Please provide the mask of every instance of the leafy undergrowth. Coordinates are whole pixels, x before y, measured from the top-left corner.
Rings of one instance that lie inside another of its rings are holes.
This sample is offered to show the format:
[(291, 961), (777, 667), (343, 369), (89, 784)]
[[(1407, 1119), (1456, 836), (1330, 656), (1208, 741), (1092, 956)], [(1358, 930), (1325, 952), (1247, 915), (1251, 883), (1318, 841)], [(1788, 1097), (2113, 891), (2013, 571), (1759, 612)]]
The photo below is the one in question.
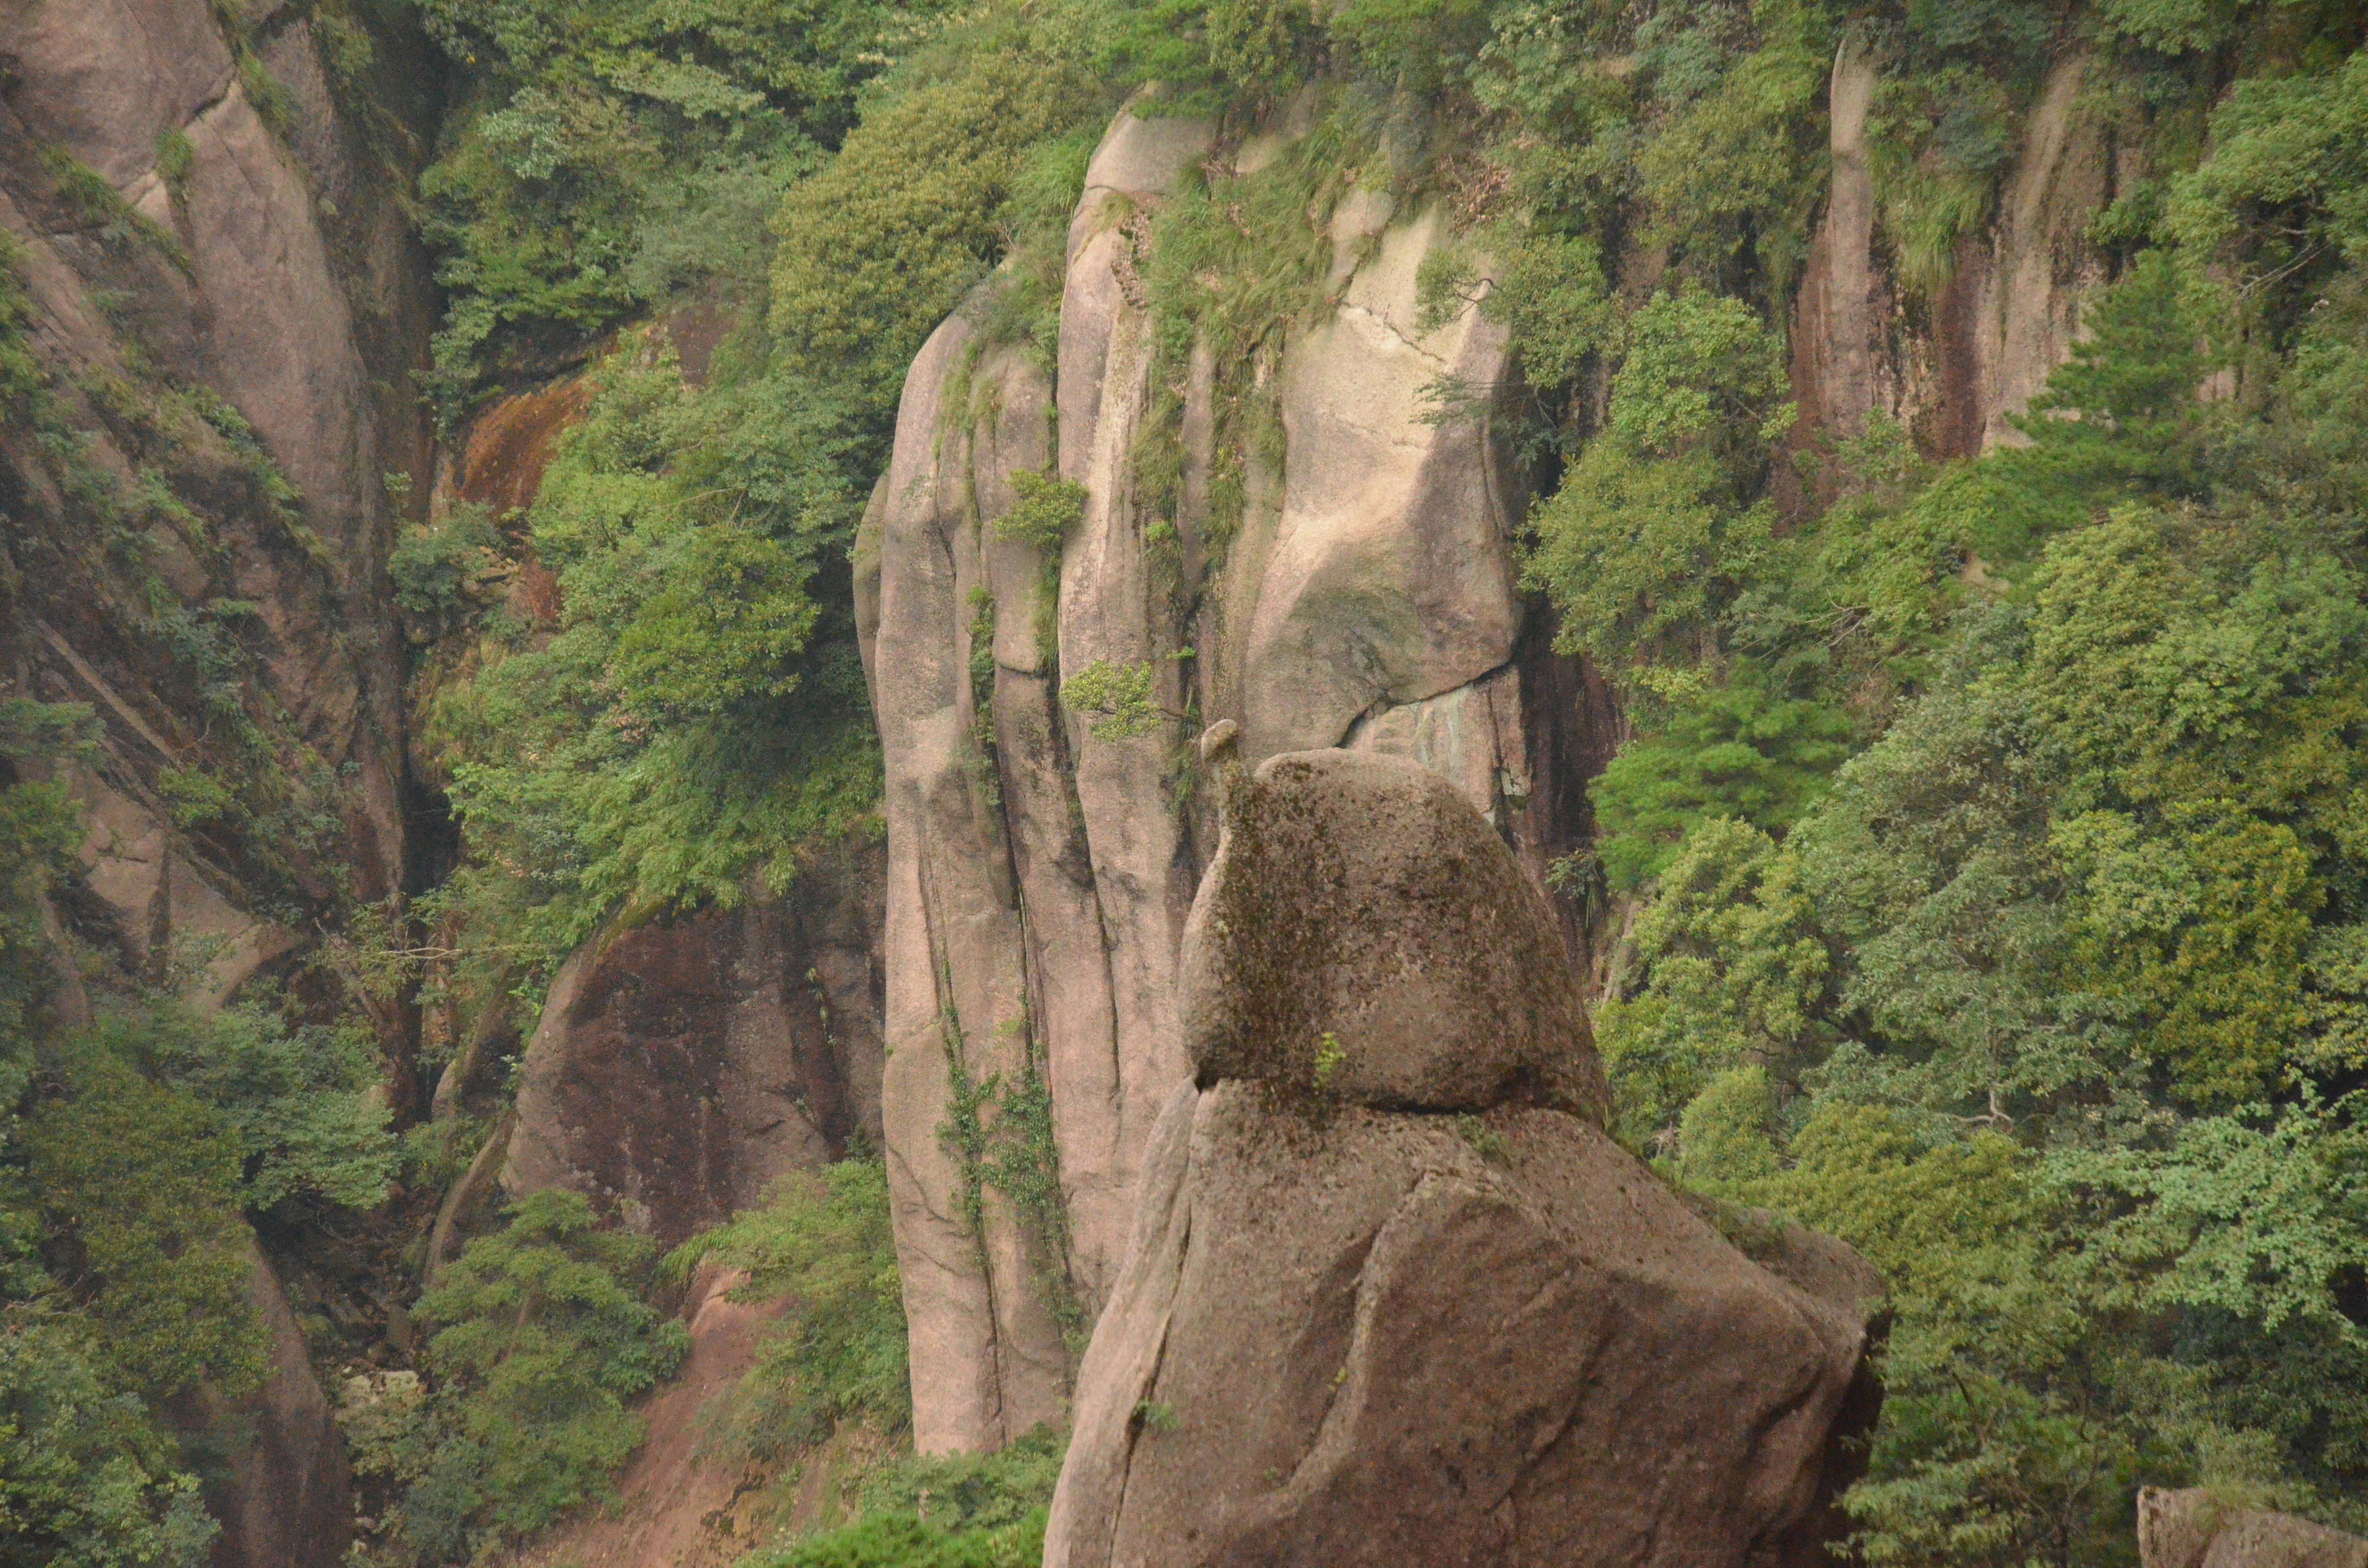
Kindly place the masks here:
[(1030, 1568), (1042, 1559), (1045, 1515), (1065, 1449), (1066, 1435), (1041, 1427), (996, 1454), (899, 1458), (860, 1483), (853, 1522), (754, 1551), (742, 1559), (738, 1568)]

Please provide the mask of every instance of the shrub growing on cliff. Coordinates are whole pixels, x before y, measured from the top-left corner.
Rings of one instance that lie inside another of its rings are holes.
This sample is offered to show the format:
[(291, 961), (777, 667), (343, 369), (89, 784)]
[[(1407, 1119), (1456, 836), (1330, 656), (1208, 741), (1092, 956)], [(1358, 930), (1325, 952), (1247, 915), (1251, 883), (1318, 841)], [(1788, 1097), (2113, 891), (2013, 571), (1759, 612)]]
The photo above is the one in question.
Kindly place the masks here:
[(904, 90), (851, 132), (837, 160), (788, 193), (773, 222), (779, 240), (772, 269), (772, 321), (785, 368), (846, 381), (868, 400), (885, 403), (928, 334), (990, 269), (1010, 242), (997, 217), (1019, 183), (1032, 147), (1074, 134), (1107, 107), (1094, 85), (1059, 56), (1028, 52), (1022, 37), (1005, 40), (991, 33), (968, 51)]
[(858, 93), (931, 29), (940, 6), (859, 0), (753, 6), (735, 0), (587, 4), (583, 0), (424, 0), (421, 19), (458, 68), (464, 85), (440, 158), (420, 180), (425, 225), (452, 301), (437, 345), (438, 389), (448, 415), (459, 414), (490, 366), (566, 349), (642, 305), (706, 288), (743, 296), (764, 269), (766, 219), (784, 190), (824, 161), (854, 122)]
[(1781, 343), (1741, 301), (1688, 290), (1658, 297), (1631, 319), (1627, 356), (1612, 383), (1605, 432), (1590, 443), (1558, 491), (1534, 512), (1527, 579), (1551, 595), (1563, 614), (1561, 644), (1618, 665), (1645, 652), (1706, 652), (1719, 619), (1742, 586), (1758, 574), (1773, 516), (1756, 494), (1770, 441), (1791, 425)]
[(1042, 1557), (1047, 1507), (1065, 1455), (1065, 1435), (1041, 1426), (995, 1453), (905, 1459), (871, 1478), (861, 1489), (859, 1518), (847, 1526), (760, 1551), (744, 1560), (744, 1568), (1032, 1568)]
[(151, 1424), (139, 1401), (110, 1387), (99, 1370), (104, 1356), (69, 1323), (24, 1318), (12, 1312), (0, 1330), (0, 1563), (14, 1568), (192, 1568), (205, 1563), (218, 1527), (200, 1506), (195, 1477), (176, 1471), (174, 1445)]
[(241, 1214), (237, 1139), (195, 1098), (147, 1080), (108, 1051), (85, 1048), (61, 1074), (59, 1096), (38, 1107), (26, 1126), (27, 1175), (45, 1226), (52, 1271), (83, 1302), (120, 1385), (159, 1398), (204, 1380), (234, 1394), (251, 1392), (263, 1377), (265, 1346), (248, 1294), (250, 1234)]
[(1691, 828), (1712, 817), (1730, 817), (1779, 832), (1796, 818), (1821, 790), (1825, 778), (1848, 756), (1853, 729), (1847, 716), (1818, 701), (1771, 695), (1763, 676), (1745, 665), (1722, 685), (1683, 693), (1636, 743), (1622, 750), (1590, 789), (1598, 823), (1597, 855), (1613, 889), (1632, 892), (1662, 871)]
[(753, 869), (783, 887), (806, 840), (843, 833), (867, 812), (876, 793), (877, 760), (846, 607), (844, 552), (858, 510), (857, 473), (877, 449), (850, 428), (830, 393), (781, 376), (691, 389), (658, 336), (636, 336), (599, 369), (583, 421), (562, 438), (529, 520), (537, 556), (558, 573), (563, 621), (548, 639), (519, 639), (491, 621), (477, 633), (470, 672), (438, 689), (419, 732), (452, 773), (451, 796), (472, 857), (439, 896), (471, 915), (470, 941), (497, 947), (506, 971), (539, 981), (618, 903), (654, 907), (738, 900)]
[(877, 1160), (852, 1159), (783, 1178), (764, 1204), (688, 1243), (666, 1259), (669, 1270), (683, 1278), (702, 1260), (745, 1271), (747, 1278), (732, 1292), (734, 1301), (787, 1301), (784, 1314), (766, 1341), (760, 1363), (744, 1378), (729, 1418), (739, 1446), (768, 1458), (788, 1446), (820, 1441), (841, 1421), (868, 1420), (888, 1433), (901, 1432), (910, 1422), (911, 1405), (905, 1316), (889, 1210), (885, 1167)]
[(93, 1032), (97, 1044), (211, 1108), (235, 1147), (243, 1201), (258, 1212), (302, 1194), (352, 1210), (370, 1210), (385, 1199), (396, 1155), (382, 1085), (383, 1065), (367, 1033), (353, 1025), (290, 1025), (279, 1016), (250, 1003), (205, 1017), (179, 1003), (161, 1002), (136, 1008), (110, 1008), (102, 1013)]
[(780, 1549), (753, 1554), (742, 1562), (749, 1568), (1033, 1568), (1043, 1557), (1044, 1517), (1041, 1512), (1022, 1523), (996, 1529), (950, 1530), (910, 1515), (877, 1516)]

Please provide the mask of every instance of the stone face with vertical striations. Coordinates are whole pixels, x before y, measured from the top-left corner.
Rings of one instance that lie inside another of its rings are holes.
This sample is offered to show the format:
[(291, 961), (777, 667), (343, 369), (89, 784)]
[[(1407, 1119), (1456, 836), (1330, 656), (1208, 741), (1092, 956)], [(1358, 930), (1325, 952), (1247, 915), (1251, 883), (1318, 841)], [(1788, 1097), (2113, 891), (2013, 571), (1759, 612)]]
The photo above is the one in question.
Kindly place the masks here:
[[(1049, 367), (982, 337), (996, 312), (966, 306), (922, 350), (906, 382), (894, 453), (857, 547), (858, 607), (884, 743), (892, 872), (887, 941), (894, 1039), (886, 1096), (925, 1447), (993, 1447), (1057, 1403), (1064, 1367), (1036, 1302), (1051, 1288), (1088, 1317), (1110, 1300), (1157, 1113), (1205, 1047), (1236, 1066), (1178, 978), (1194, 890), (1214, 854), (1221, 770), (1331, 747), (1420, 764), (1482, 814), (1534, 889), (1587, 831), (1586, 784), (1621, 733), (1600, 678), (1552, 651), (1553, 626), (1521, 594), (1514, 534), (1529, 495), (1496, 402), (1520, 381), (1503, 327), (1480, 309), (1425, 310), (1423, 265), (1459, 242), (1450, 211), (1404, 194), (1392, 137), (1366, 150), (1366, 176), (1309, 215), (1312, 267), (1307, 304), (1247, 347), (1161, 341), (1152, 293), (1164, 206), (1196, 174), (1285, 177), (1312, 121), (1312, 95), (1241, 127), (1171, 116), (1148, 94), (1117, 116), (1092, 161), (1068, 236), (1058, 336)], [(2102, 256), (2085, 233), (2104, 192), (2142, 176), (2083, 94), (2077, 53), (2052, 67), (1990, 222), (1930, 277), (1905, 280), (1885, 244), (1866, 129), (1880, 84), (1873, 57), (1844, 50), (1830, 71), (1830, 194), (1793, 306), (1793, 375), (1804, 454), (1895, 416), (1930, 456), (1963, 456), (2016, 436), (2009, 420), (2068, 349)], [(945, 1152), (953, 1040), (966, 1082), (1034, 1070), (1049, 1098), (1066, 1234), (1020, 1237), (988, 1181), (984, 1237), (965, 1231), (964, 1163)], [(1599, 1080), (1544, 1085), (1521, 1062), (1501, 1083), (1446, 1045), (1393, 1035), (1426, 983), (1410, 973), (1387, 1000), (1345, 1006), (1346, 1074), (1405, 1107), (1477, 1103), (1514, 1084), (1535, 1103), (1585, 1108)], [(1082, 512), (1050, 562), (994, 532), (1018, 469), (1047, 469), (1082, 488)], [(1151, 733), (1102, 733), (1060, 703), (1063, 681), (1099, 664), (1148, 684)], [(1586, 969), (1585, 935), (1565, 912), (1561, 963)], [(1782, 463), (1779, 505), (1803, 499), (1798, 467)], [(1487, 986), (1469, 1029), (1515, 1000)], [(1229, 738), (1204, 759), (1192, 743), (1214, 725)], [(1628, 256), (1623, 276), (1651, 277), (1650, 258)]]
[[(991, 732), (1004, 667), (995, 650), (1007, 617), (1027, 624), (1021, 594), (1033, 571), (985, 525), (1010, 504), (1009, 473), (1050, 462), (1046, 378), (1019, 353), (984, 349), (969, 319), (958, 314), (934, 333), (906, 381), (894, 459), (868, 511), (861, 549), (881, 560), (867, 659), (886, 777), (883, 1122), (901, 1278), (914, 1363), (915, 1440), (923, 1452), (993, 1449), (1063, 1414), (1068, 1366), (1049, 1286), (1064, 1265), (999, 1194), (977, 1186), (976, 1152), (946, 1134), (965, 1089), (1021, 1083), (1041, 1051), (1036, 1030), (1055, 1020), (1030, 1002), (1030, 972), (1051, 936), (1031, 943), (1006, 812), (1030, 810), (1027, 778), (1001, 786), (981, 736)], [(1013, 675), (1049, 710), (1048, 683), (1024, 669)], [(1098, 1000), (1089, 989), (1075, 1002), (1090, 1010)]]
[[(992, 1448), (1064, 1408), (1071, 1356), (1043, 1302), (1058, 1291), (1076, 1329), (1109, 1298), (1159, 1108), (1193, 1072), (1179, 1023), (1178, 966), (1196, 887), (1214, 846), (1213, 779), (1185, 760), (1198, 724), (1230, 719), (1249, 763), (1283, 749), (1345, 744), (1430, 766), (1520, 842), (1533, 877), (1551, 855), (1558, 795), (1532, 786), (1542, 738), (1525, 702), (1510, 528), (1516, 496), (1483, 411), (1449, 422), (1427, 418), (1429, 389), (1444, 376), (1491, 386), (1506, 372), (1504, 335), (1468, 309), (1442, 326), (1418, 327), (1416, 272), (1450, 234), (1438, 212), (1401, 214), (1381, 191), (1353, 190), (1331, 216), (1333, 308), (1278, 345), (1262, 372), (1279, 390), (1280, 466), (1247, 476), (1251, 504), (1229, 544), (1210, 533), (1212, 361), (1162, 362), (1144, 279), (1156, 212), (1176, 178), (1198, 163), (1272, 157), (1294, 131), (1286, 112), (1275, 133), (1224, 147), (1209, 121), (1159, 116), (1155, 99), (1119, 116), (1092, 160), (1070, 232), (1052, 383), (1023, 352), (981, 340), (987, 311), (966, 308), (931, 337), (907, 377), (892, 469), (875, 494), (856, 551), (859, 616), (883, 743), (889, 833), (887, 1136), (912, 1332), (917, 1435), (923, 1449)], [(985, 1235), (966, 1230), (965, 1167), (945, 1142), (956, 1048), (967, 1083), (1042, 1076), (1059, 1165), (1065, 1237), (1030, 1233), (992, 1182), (979, 1195)], [(1162, 721), (1150, 734), (1102, 736), (1059, 700), (1063, 678), (1096, 663), (1147, 672)], [(1053, 562), (995, 531), (1017, 470), (1049, 470), (1079, 487), (1083, 506)], [(1154, 503), (1135, 483), (1147, 441), (1182, 444), (1178, 494)], [(1175, 426), (1157, 424), (1165, 397), (1181, 403)]]

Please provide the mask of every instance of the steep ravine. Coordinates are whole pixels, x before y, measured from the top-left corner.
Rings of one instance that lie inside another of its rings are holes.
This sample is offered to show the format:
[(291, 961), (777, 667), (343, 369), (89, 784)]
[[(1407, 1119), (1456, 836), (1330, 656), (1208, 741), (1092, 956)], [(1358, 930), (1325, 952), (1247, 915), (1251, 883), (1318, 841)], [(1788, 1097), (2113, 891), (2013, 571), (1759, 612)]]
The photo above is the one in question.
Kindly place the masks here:
[[(1179, 1040), (1178, 953), (1231, 781), (1276, 754), (1338, 746), (1414, 760), (1450, 779), (1536, 885), (1588, 833), (1584, 788), (1620, 740), (1619, 715), (1595, 672), (1554, 652), (1547, 614), (1520, 585), (1515, 539), (1532, 485), (1494, 415), (1519, 388), (1504, 330), (1468, 305), (1440, 322), (1426, 311), (1419, 275), (1457, 237), (1449, 203), (1392, 197), (1380, 169), (1333, 209), (1322, 306), (1258, 372), (1273, 428), (1247, 456), (1238, 522), (1216, 502), (1219, 372), (1201, 345), (1178, 411), (1162, 407), (1144, 220), (1192, 165), (1251, 174), (1301, 132), (1288, 108), (1252, 135), (1162, 113), (1155, 97), (1117, 117), (1094, 155), (1069, 234), (1053, 354), (993, 340), (986, 310), (957, 312), (927, 343), (905, 381), (894, 449), (856, 542), (858, 614), (886, 767), (885, 846), (851, 845), (782, 900), (603, 932), (562, 971), (527, 1059), (500, 1175), (510, 1192), (572, 1186), (636, 1229), (671, 1243), (756, 1200), (775, 1176), (874, 1142), (888, 1155), (921, 1450), (990, 1449), (1068, 1414), (1085, 1338), (1118, 1281), (1156, 1122), (1193, 1074)], [(90, 827), (62, 926), (127, 983), (198, 952), (211, 1004), (315, 953), (335, 897), (367, 903), (429, 878), (435, 813), (404, 735), (403, 652), (384, 564), (398, 525), (459, 495), (501, 511), (530, 503), (542, 452), (577, 406), (566, 383), (495, 404), (441, 454), (413, 391), (438, 304), (401, 203), (431, 142), (438, 110), (425, 42), (390, 28), (372, 72), (342, 78), (303, 8), (252, 0), (227, 28), (203, 0), (0, 0), (0, 224), (21, 248), (31, 348), (51, 379), (46, 426), (0, 430), (7, 695), (91, 704), (105, 731), (88, 759), (63, 766)], [(2083, 112), (2077, 55), (2051, 73), (1987, 227), (1967, 236), (1943, 291), (1914, 299), (1886, 271), (1864, 141), (1873, 68), (1845, 51), (1832, 66), (1829, 190), (1793, 311), (1792, 376), (1804, 439), (1892, 414), (1939, 458), (2016, 438), (2007, 423), (2070, 347), (2083, 291), (2106, 275), (2088, 220), (2145, 171)], [(274, 1337), (273, 1381), (246, 1410), (186, 1412), (194, 1424), (251, 1422), (257, 1439), (215, 1484), (223, 1566), (330, 1563), (350, 1528), (341, 1449), (280, 1282), (259, 1256), (253, 1286)], [(717, 1506), (678, 1399), (658, 1409), (645, 1536), (603, 1544), (619, 1561)], [(1058, 1174), (1058, 1208), (1027, 1209), (945, 1132), (951, 1103), (993, 1079), (1008, 1158)], [(1093, 666), (1146, 674), (1148, 733), (1110, 734), (1061, 699), (1064, 680)], [(260, 746), (234, 754), (202, 660), (160, 627), (224, 628)], [(1015, 474), (1058, 475), (1082, 497), (1055, 556), (995, 528), (1022, 494)], [(168, 780), (198, 764), (245, 779), (283, 818), (190, 817)], [(751, 1355), (749, 1321), (710, 1301), (691, 1373), (717, 1383)], [(424, 1113), (436, 1085), (408, 1076), (418, 1021), (398, 1006), (380, 1017), (405, 1110)], [(539, 624), (557, 612), (550, 577), (529, 561), (512, 583), (512, 608)], [(1571, 963), (1585, 968), (1612, 934), (1556, 902)], [(1173, 497), (1144, 481), (1145, 450), (1181, 447)], [(385, 1301), (335, 1307), (393, 1340)], [(1443, 416), (1435, 393), (1454, 382), (1484, 395)]]
[[(28, 305), (22, 335), (47, 384), (0, 429), (0, 511), (7, 534), (0, 680), (8, 698), (89, 705), (101, 729), (96, 748), (75, 762), (24, 764), (70, 783), (89, 828), (58, 933), (89, 982), (124, 987), (195, 961), (199, 1004), (216, 1006), (256, 973), (298, 974), (338, 897), (369, 902), (404, 888), (413, 872), (414, 811), (404, 769), (403, 669), (384, 562), (402, 506), (381, 476), (428, 469), (429, 426), (408, 388), (438, 308), (400, 197), (416, 174), (438, 110), (424, 41), (396, 27), (369, 34), (378, 69), (339, 77), (305, 10), (261, 0), (230, 8), (196, 0), (7, 0), (0, 17), (0, 219)], [(176, 1419), (235, 1436), (208, 1479), (224, 1568), (309, 1568), (338, 1560), (352, 1527), (342, 1447), (279, 1281), (258, 1255), (250, 1289), (270, 1339), (270, 1377), (259, 1396), (228, 1405), (200, 1390)], [(209, 775), (230, 781), (233, 804), (208, 815), (171, 793), (178, 780)], [(299, 1311), (370, 1321), (385, 1301), (303, 1299)], [(408, 1022), (393, 1012), (379, 1020), (403, 1096)], [(79, 990), (68, 989), (60, 1021), (75, 1022)]]

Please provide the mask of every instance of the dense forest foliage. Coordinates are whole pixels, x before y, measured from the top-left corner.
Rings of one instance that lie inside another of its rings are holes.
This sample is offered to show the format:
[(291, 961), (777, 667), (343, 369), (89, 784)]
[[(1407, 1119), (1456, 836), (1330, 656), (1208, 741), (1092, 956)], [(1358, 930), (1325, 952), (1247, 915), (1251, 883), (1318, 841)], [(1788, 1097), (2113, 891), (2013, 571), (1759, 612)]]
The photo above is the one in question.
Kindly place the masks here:
[[(2135, 1485), (2203, 1483), (2357, 1528), (2368, 1525), (2368, 18), (2337, 0), (996, 0), (966, 8), (854, 0), (416, 0), (451, 74), (448, 119), (416, 205), (449, 304), (425, 392), (454, 431), (494, 393), (588, 364), (588, 403), (524, 517), (462, 508), (405, 534), (391, 564), (416, 666), (416, 721), (464, 837), (459, 869), (402, 916), (461, 955), (439, 981), (473, 1016), (529, 1017), (556, 964), (611, 913), (722, 904), (791, 881), (808, 845), (867, 827), (880, 774), (854, 642), (848, 554), (913, 350), (973, 290), (996, 335), (1049, 357), (1066, 221), (1101, 126), (1144, 83), (1238, 130), (1304, 91), (1315, 110), (1303, 151), (1229, 189), (1197, 170), (1158, 222), (1149, 291), (1169, 336), (1253, 350), (1315, 308), (1329, 206), (1367, 165), (1455, 212), (1463, 245), (1425, 280), (1442, 311), (1473, 298), (1513, 335), (1521, 386), (1439, 389), (1444, 418), (1486, 396), (1543, 494), (1523, 529), (1529, 588), (1620, 694), (1629, 735), (1592, 793), (1599, 833), (1554, 875), (1611, 953), (1595, 1020), (1627, 1142), (1746, 1229), (1772, 1209), (1852, 1241), (1894, 1285), (1884, 1416), (1849, 1508), (1870, 1562), (1954, 1565), (2128, 1562)], [(253, 1224), (416, 1223), (386, 1192), (450, 1179), (484, 1127), (393, 1128), (373, 1035), (271, 994), (203, 1019), (171, 974), (64, 1028), (43, 923), (79, 832), (63, 792), (9, 773), (0, 820), (0, 1563), (194, 1563), (213, 1530), (161, 1412), (194, 1386), (252, 1388), (263, 1345), (246, 1291)], [(801, 1302), (726, 1420), (749, 1452), (906, 1420), (902, 1331), (878, 1165), (853, 1160), (663, 1261), (550, 1195), (472, 1243), (412, 1305), (418, 1355), (348, 1391), (346, 1422), (374, 1509), (365, 1558), (404, 1566), (469, 1562), (596, 1497), (641, 1433), (629, 1403), (681, 1357), (667, 1291), (704, 1256)], [(2085, 55), (2084, 111), (2108, 118), (2138, 170), (2089, 231), (2113, 267), (2079, 350), (1988, 456), (1938, 464), (1882, 416), (1845, 440), (1804, 434), (1789, 402), (1791, 308), (1827, 179), (1824, 94), (1838, 50), (1879, 65), (1870, 131), (1881, 256), (1920, 320), (1989, 216), (2051, 62)], [(1027, 1561), (1059, 1448), (1049, 1434), (1000, 1458), (883, 1470), (850, 1529), (762, 1553), (767, 1567)], [(57, 756), (87, 716), (24, 703), (0, 712), (0, 753)], [(564, 619), (546, 631), (507, 609), (502, 574), (526, 556), (557, 574)], [(697, 376), (647, 322), (686, 309), (734, 324)], [(0, 267), (0, 393), (34, 397), (12, 272)], [(356, 911), (348, 949), (411, 986), (385, 914)], [(1267, 438), (1247, 383), (1220, 401), (1234, 448)]]

